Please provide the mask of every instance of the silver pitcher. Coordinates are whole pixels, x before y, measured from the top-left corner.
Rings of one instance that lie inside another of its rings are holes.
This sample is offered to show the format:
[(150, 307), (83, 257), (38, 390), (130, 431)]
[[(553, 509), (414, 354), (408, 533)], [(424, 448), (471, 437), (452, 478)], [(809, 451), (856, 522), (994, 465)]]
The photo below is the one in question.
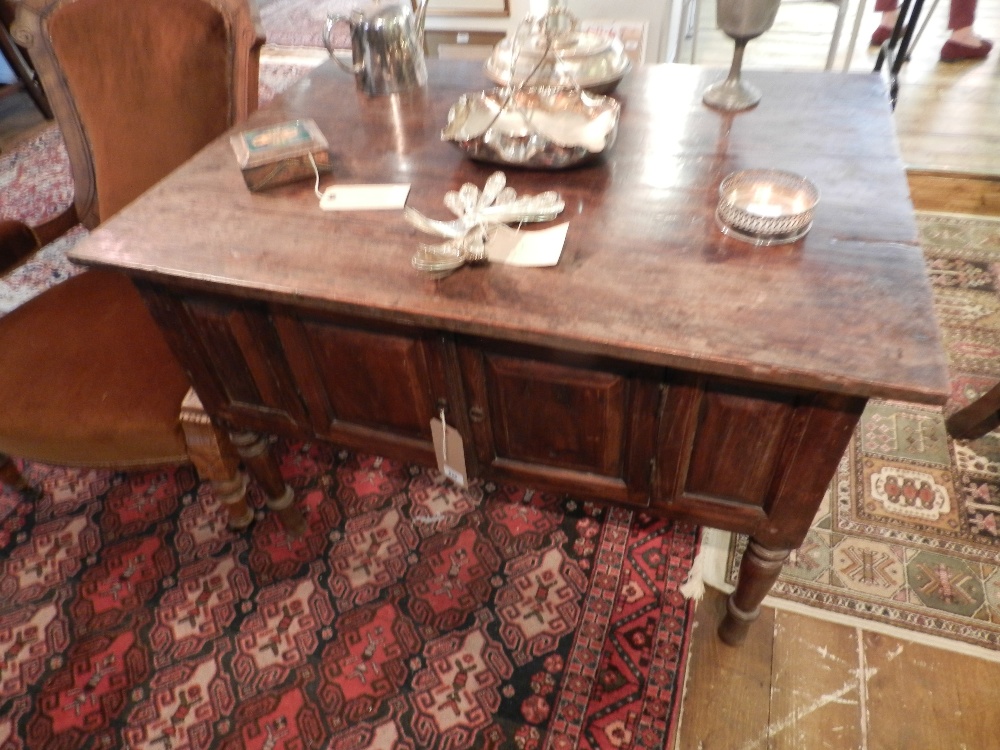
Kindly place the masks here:
[[(427, 0), (420, 0), (415, 14), (409, 0), (382, 2), (376, 0), (372, 4), (351, 10), (350, 16), (331, 14), (326, 19), (323, 35), (324, 44), (337, 63), (347, 71), (355, 75), (360, 86), (369, 95), (390, 94), (424, 86), (427, 80), (426, 64), (424, 54), (424, 26)], [(341, 22), (349, 24), (352, 53), (352, 65), (348, 65), (335, 56), (331, 37), (334, 27)]]

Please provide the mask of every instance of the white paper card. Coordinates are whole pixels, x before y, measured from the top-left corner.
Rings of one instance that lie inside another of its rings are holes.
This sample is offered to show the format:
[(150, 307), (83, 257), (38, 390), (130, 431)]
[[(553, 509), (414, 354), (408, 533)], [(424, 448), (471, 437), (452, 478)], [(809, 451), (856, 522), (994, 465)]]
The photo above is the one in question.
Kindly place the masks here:
[(486, 248), (489, 261), (524, 267), (542, 267), (555, 266), (558, 262), (563, 249), (568, 228), (568, 222), (547, 229), (532, 231), (519, 231), (504, 225), (499, 226), (488, 243)]
[(320, 208), (327, 211), (376, 210), (400, 209), (404, 207), (410, 188), (410, 184), (369, 184), (367, 185), (335, 185), (327, 188), (320, 199)]
[(433, 443), (438, 463), (438, 467), (442, 474), (458, 486), (465, 487), (468, 483), (463, 441), (460, 433), (452, 426), (444, 425), (440, 419), (434, 417), (430, 422)]

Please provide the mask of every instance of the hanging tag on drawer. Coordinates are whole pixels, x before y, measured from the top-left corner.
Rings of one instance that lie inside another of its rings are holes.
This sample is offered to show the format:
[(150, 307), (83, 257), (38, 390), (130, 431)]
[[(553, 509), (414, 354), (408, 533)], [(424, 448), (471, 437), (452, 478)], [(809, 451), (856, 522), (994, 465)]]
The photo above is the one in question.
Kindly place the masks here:
[(461, 435), (455, 428), (447, 425), (443, 408), (439, 417), (432, 419), (430, 423), (438, 468), (449, 480), (462, 487), (467, 485), (467, 476), (463, 442)]

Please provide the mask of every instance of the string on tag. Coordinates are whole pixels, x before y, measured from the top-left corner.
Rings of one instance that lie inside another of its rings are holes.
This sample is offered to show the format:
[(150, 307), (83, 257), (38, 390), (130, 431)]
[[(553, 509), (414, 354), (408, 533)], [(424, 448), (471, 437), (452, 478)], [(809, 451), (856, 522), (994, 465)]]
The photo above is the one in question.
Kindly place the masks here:
[(445, 416), (445, 411), (442, 407), (439, 412), (439, 415), (442, 428), (442, 464), (447, 464), (447, 428)]
[(315, 175), (314, 192), (318, 199), (322, 199), (322, 194), (319, 189), (320, 177), (320, 173), (313, 155), (310, 151), (308, 157), (313, 169)]

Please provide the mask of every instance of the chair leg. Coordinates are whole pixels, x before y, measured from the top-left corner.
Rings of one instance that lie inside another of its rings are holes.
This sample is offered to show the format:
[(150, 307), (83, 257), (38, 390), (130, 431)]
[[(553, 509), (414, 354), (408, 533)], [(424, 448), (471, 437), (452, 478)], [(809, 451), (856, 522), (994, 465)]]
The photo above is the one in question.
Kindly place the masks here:
[(288, 532), (294, 536), (298, 536), (304, 533), (307, 527), (304, 517), (294, 503), (294, 494), (292, 488), (286, 484), (280, 472), (280, 468), (276, 459), (268, 448), (266, 440), (255, 432), (237, 432), (230, 435), (232, 441), (250, 473), (263, 487), (267, 497), (266, 502), (269, 509), (276, 513)]
[(28, 483), (18, 469), (10, 457), (4, 454), (0, 453), (0, 483), (22, 493), (32, 492), (32, 488)]
[(200, 477), (209, 481), (216, 496), (226, 509), (230, 528), (244, 529), (253, 521), (253, 513), (246, 501), (247, 478), (239, 469), (239, 458), (226, 433), (213, 424), (204, 409), (194, 389), (188, 391), (181, 408), (180, 423), (185, 436), (189, 455)]

